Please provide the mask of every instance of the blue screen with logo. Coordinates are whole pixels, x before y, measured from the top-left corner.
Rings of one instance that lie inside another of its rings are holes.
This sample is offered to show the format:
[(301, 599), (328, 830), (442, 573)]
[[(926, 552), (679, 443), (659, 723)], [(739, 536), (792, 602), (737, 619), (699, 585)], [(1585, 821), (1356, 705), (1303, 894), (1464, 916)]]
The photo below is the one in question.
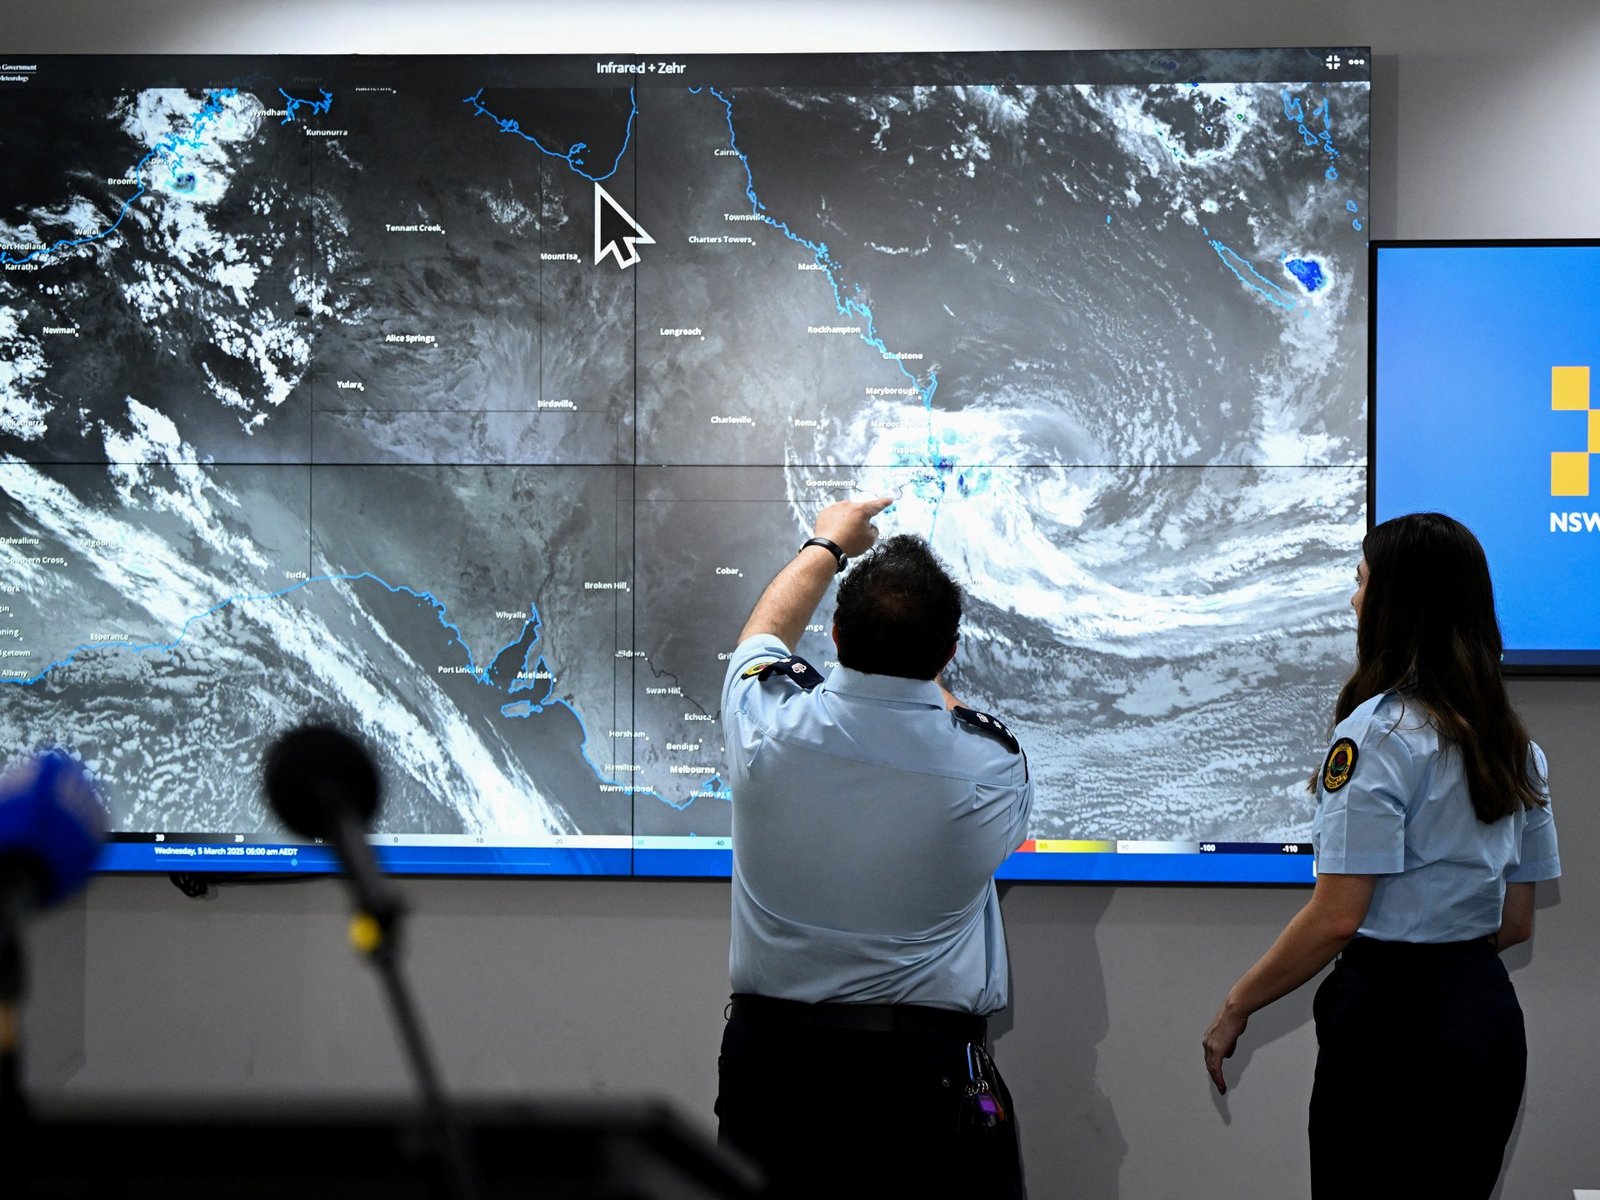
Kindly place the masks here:
[(1371, 357), (1372, 519), (1377, 522), (1412, 511), (1440, 510), (1464, 522), (1478, 535), (1489, 558), (1509, 669), (1600, 670), (1600, 461), (1600, 242), (1457, 242), (1373, 243)]

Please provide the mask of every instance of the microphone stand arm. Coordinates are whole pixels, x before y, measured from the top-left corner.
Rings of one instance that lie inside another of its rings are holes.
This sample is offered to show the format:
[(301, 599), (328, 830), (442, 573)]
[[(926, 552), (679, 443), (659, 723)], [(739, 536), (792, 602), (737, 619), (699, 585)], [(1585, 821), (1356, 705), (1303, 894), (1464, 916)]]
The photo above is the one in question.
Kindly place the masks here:
[(405, 908), (384, 875), (378, 871), (362, 830), (352, 813), (342, 808), (335, 840), (358, 902), (349, 930), (352, 946), (372, 964), (381, 981), (405, 1053), (421, 1093), (426, 1119), (430, 1124), (444, 1162), (450, 1194), (458, 1200), (477, 1200), (480, 1192), (468, 1159), (460, 1125), (444, 1094), (440, 1076), (413, 997), (399, 964), (398, 939)]

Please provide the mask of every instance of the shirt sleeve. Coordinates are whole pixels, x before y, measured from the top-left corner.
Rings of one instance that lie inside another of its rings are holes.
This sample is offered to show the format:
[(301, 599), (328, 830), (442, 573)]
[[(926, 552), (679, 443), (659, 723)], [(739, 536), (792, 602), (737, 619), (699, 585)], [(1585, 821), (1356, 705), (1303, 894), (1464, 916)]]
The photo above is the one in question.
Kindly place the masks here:
[(1546, 801), (1544, 805), (1528, 811), (1522, 833), (1520, 862), (1507, 877), (1507, 882), (1524, 883), (1556, 878), (1561, 874), (1555, 825), (1549, 801), (1547, 761), (1541, 748), (1535, 744), (1530, 744), (1531, 767), (1540, 791)]
[(1409, 745), (1391, 723), (1368, 714), (1343, 721), (1335, 733), (1354, 742), (1357, 751), (1347, 782), (1332, 790), (1320, 776), (1317, 818), (1316, 870), (1320, 874), (1395, 874), (1404, 870), (1406, 801), (1413, 791), (1414, 772)]
[(725, 742), (731, 760), (738, 762), (742, 756), (735, 751), (751, 742), (753, 732), (744, 716), (752, 695), (759, 695), (761, 686), (753, 667), (788, 657), (791, 652), (780, 639), (768, 632), (751, 636), (738, 646), (729, 659), (721, 698), (721, 718)]

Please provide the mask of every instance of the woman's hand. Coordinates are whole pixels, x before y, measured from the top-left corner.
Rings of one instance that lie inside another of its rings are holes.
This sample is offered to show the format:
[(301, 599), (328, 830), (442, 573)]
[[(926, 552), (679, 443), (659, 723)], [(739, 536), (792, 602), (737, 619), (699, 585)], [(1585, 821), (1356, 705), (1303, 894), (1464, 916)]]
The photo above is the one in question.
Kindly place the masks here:
[(1267, 953), (1233, 985), (1203, 1039), (1207, 1072), (1221, 1095), (1227, 1091), (1221, 1063), (1233, 1053), (1250, 1015), (1302, 985), (1326, 967), (1357, 933), (1369, 909), (1377, 876), (1319, 873), (1310, 899), (1288, 924)]
[(1219, 1094), (1226, 1094), (1227, 1086), (1222, 1067), (1223, 1061), (1233, 1055), (1239, 1038), (1247, 1026), (1248, 1016), (1231, 1012), (1229, 1004), (1225, 1001), (1203, 1037), (1203, 1045), (1206, 1069)]

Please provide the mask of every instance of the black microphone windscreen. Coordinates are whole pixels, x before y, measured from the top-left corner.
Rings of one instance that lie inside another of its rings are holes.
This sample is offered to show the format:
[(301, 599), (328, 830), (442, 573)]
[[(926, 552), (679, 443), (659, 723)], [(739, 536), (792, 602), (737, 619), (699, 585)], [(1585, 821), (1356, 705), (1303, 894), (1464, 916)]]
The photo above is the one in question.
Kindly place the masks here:
[(263, 782), (272, 809), (285, 826), (301, 836), (331, 838), (342, 814), (352, 815), (361, 827), (367, 826), (379, 807), (380, 788), (378, 771), (366, 749), (346, 733), (332, 726), (309, 724), (295, 728), (277, 739), (267, 750), (263, 762)]

